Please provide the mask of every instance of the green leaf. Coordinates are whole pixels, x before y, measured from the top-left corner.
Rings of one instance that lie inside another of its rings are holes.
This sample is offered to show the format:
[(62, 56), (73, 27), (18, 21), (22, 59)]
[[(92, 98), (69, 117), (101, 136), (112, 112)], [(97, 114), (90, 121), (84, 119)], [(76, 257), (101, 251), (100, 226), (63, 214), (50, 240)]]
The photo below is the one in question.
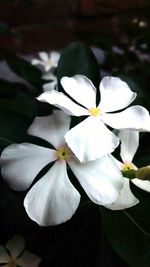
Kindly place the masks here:
[(30, 63), (22, 58), (15, 55), (5, 50), (1, 51), (4, 55), (4, 59), (8, 62), (7, 63), (12, 71), (16, 74), (21, 77), (25, 80), (32, 84), (34, 86), (38, 88), (41, 88), (42, 84), (43, 84), (41, 76), (42, 76), (41, 71), (34, 66)]
[(150, 195), (142, 190), (138, 188), (131, 183), (131, 187), (134, 194), (141, 202), (137, 205), (124, 211), (112, 211), (101, 207), (100, 209), (102, 217), (103, 223), (104, 228), (111, 243), (113, 247), (122, 259), (132, 267), (149, 267), (150, 261), (150, 229), (149, 225), (150, 221), (150, 211), (149, 207), (150, 199)]
[(95, 57), (90, 49), (84, 45), (80, 43), (72, 43), (62, 52), (58, 65), (57, 74), (58, 78), (58, 82), (60, 85), (60, 79), (64, 76), (73, 76), (77, 74), (81, 74), (86, 76), (92, 81), (96, 88), (100, 87), (99, 86), (100, 80), (100, 72), (98, 63)]

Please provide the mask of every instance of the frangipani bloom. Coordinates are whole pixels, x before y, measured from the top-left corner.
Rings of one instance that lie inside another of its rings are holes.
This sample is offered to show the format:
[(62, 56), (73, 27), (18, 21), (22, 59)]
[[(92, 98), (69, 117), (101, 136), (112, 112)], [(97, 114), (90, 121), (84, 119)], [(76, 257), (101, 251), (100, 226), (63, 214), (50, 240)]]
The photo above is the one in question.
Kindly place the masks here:
[(55, 225), (69, 220), (75, 212), (79, 204), (80, 198), (80, 194), (79, 193), (72, 184), (69, 179), (66, 166), (68, 164), (70, 168), (77, 178), (79, 182), (91, 200), (96, 203), (102, 205), (113, 203), (118, 196), (123, 184), (123, 178), (111, 155), (107, 155), (102, 159), (89, 162), (82, 164), (80, 162), (73, 154), (66, 144), (64, 137), (70, 126), (70, 116), (61, 111), (58, 110), (53, 112), (53, 115), (42, 117), (37, 117), (29, 128), (28, 133), (46, 140), (52, 144), (55, 149), (52, 149), (28, 143), (18, 144), (11, 145), (4, 149), (1, 156), (2, 174), (4, 179), (12, 189), (19, 191), (29, 188), (37, 175), (48, 163), (55, 162), (48, 172), (31, 187), (25, 198), (24, 203), (25, 208), (30, 218), (39, 224), (44, 226), (49, 225)]
[(104, 125), (106, 124), (115, 129), (122, 129), (126, 128), (133, 129), (147, 129), (149, 122), (149, 114), (147, 110), (140, 106), (133, 106), (128, 108), (123, 111), (116, 113), (109, 113), (123, 109), (132, 103), (136, 96), (136, 93), (132, 92), (126, 83), (119, 78), (113, 77), (104, 77), (101, 82), (99, 87), (101, 98), (100, 103), (96, 107), (96, 89), (90, 80), (86, 77), (82, 75), (76, 75), (73, 77), (64, 77), (61, 79), (61, 83), (66, 93), (72, 97), (78, 104), (72, 101), (69, 97), (62, 93), (54, 90), (44, 93), (38, 97), (39, 100), (47, 102), (60, 108), (70, 115), (77, 116), (89, 116), (87, 118), (67, 132), (65, 136), (66, 142), (78, 159), (82, 162), (93, 160), (100, 158), (109, 153), (113, 152), (119, 143), (119, 138)]
[[(120, 170), (124, 172), (127, 171), (137, 170), (138, 168), (134, 165), (132, 161), (139, 145), (139, 132), (135, 130), (130, 130), (124, 129), (126, 130), (121, 130), (118, 135), (121, 141), (121, 149), (120, 154), (122, 161), (123, 162), (116, 160), (116, 162)], [(124, 185), (120, 193), (120, 195), (113, 204), (107, 206), (109, 209), (116, 210), (128, 208), (133, 206), (139, 203), (139, 201), (135, 198), (130, 189), (129, 180), (129, 179), (124, 177)], [(137, 179), (131, 179), (132, 182), (139, 187), (144, 190), (148, 192), (150, 192), (150, 181), (142, 180), (135, 178)]]
[(15, 235), (12, 239), (8, 241), (8, 242), (5, 246), (0, 245), (0, 266), (5, 267), (19, 267), (17, 266), (24, 267), (37, 267), (39, 264), (41, 260), (41, 258), (26, 250), (24, 250), (25, 248), (25, 243), (23, 237), (19, 235)]
[(45, 52), (40, 52), (39, 54), (40, 60), (38, 59), (33, 59), (31, 63), (33, 64), (31, 65), (39, 65), (43, 66), (44, 70), (47, 72), (51, 70), (52, 68), (56, 68), (57, 67), (60, 56), (60, 53), (56, 52), (57, 51), (53, 51), (49, 53), (49, 54)]

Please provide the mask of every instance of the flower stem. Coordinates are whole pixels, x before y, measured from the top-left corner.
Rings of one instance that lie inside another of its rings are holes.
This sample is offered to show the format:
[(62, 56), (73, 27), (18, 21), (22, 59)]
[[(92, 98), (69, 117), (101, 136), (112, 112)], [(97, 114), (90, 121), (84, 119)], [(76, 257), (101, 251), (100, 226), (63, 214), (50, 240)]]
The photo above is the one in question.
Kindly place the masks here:
[(10, 140), (2, 137), (0, 137), (0, 140), (4, 141), (10, 144), (12, 144), (14, 143)]
[(146, 232), (142, 226), (136, 221), (135, 220), (131, 215), (130, 217), (130, 215), (127, 211), (123, 210), (123, 212), (132, 222), (133, 223), (136, 225), (139, 230), (143, 232), (143, 234), (149, 238), (150, 240), (150, 233)]

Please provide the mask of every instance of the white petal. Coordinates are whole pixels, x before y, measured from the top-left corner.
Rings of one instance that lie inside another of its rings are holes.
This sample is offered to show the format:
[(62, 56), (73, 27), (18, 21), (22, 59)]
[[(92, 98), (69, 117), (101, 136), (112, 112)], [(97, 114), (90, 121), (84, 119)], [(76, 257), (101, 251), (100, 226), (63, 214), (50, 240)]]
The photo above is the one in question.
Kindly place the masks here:
[(9, 185), (12, 189), (19, 191), (26, 190), (31, 184), (36, 176), (40, 171), (43, 167), (44, 167), (49, 163), (57, 159), (56, 151), (54, 150), (32, 144), (27, 143), (23, 143), (21, 144), (15, 144), (11, 145), (4, 149), (1, 155), (1, 160), (0, 162), (2, 167), (1, 168), (2, 175), (4, 179)]
[(39, 264), (41, 260), (41, 258), (30, 252), (26, 250), (25, 250), (21, 256), (17, 259), (17, 265), (23, 267), (37, 267)]
[(116, 129), (127, 129), (142, 130), (146, 130), (147, 132), (148, 124), (149, 123), (150, 123), (149, 117), (149, 113), (148, 112), (144, 107), (140, 106), (132, 106), (128, 108), (121, 112), (116, 113), (112, 114), (105, 114), (101, 115), (102, 120), (107, 124), (113, 128)]
[(52, 51), (50, 55), (51, 61), (53, 66), (56, 67), (57, 67), (59, 59), (60, 59), (60, 53), (56, 52), (57, 51)]
[(53, 90), (49, 92), (46, 92), (40, 95), (37, 99), (41, 101), (46, 102), (48, 103), (56, 106), (63, 110), (64, 112), (70, 115), (78, 116), (89, 115), (89, 114), (88, 110), (82, 107), (75, 103), (71, 100), (64, 94), (55, 90)]
[(25, 247), (25, 242), (23, 237), (19, 235), (15, 235), (11, 240), (10, 239), (6, 245), (6, 247), (10, 253), (12, 258), (17, 258), (24, 249)]
[(32, 65), (36, 65), (41, 64), (39, 65), (44, 65), (42, 61), (37, 59), (33, 59), (31, 62)]
[(105, 112), (110, 112), (122, 109), (126, 107), (135, 99), (136, 95), (136, 93), (132, 92), (127, 84), (119, 78), (115, 77), (107, 76), (103, 78), (100, 84), (100, 89), (101, 99), (99, 107)]
[(1, 244), (0, 247), (0, 264), (3, 263), (8, 263), (10, 259), (10, 258), (7, 252), (3, 246)]
[(112, 204), (106, 205), (104, 206), (107, 208), (113, 210), (121, 210), (132, 207), (133, 206), (134, 206), (139, 203), (139, 200), (132, 194), (129, 183), (129, 179), (125, 178), (124, 179), (124, 185), (120, 192), (120, 193), (117, 199)]
[(57, 78), (51, 71), (47, 73), (45, 73), (42, 75), (42, 79), (46, 80), (50, 80), (55, 81), (57, 82)]
[(147, 192), (150, 192), (150, 181), (138, 179), (137, 178), (130, 180), (138, 187), (142, 189)]
[(48, 91), (55, 90), (55, 88), (57, 84), (57, 82), (56, 81), (52, 81), (43, 85), (43, 90), (44, 92)]
[(113, 160), (111, 156), (106, 156), (101, 159), (102, 160), (97, 160), (84, 163), (80, 163), (77, 159), (73, 161), (73, 160), (68, 161), (68, 163), (70, 167), (82, 186), (91, 200), (96, 203), (100, 205), (104, 205), (110, 203), (112, 203), (118, 196), (121, 189), (123, 185), (123, 179), (122, 175), (120, 171)]
[(127, 162), (132, 162), (134, 156), (136, 152), (139, 145), (139, 132), (135, 130), (128, 130), (127, 129), (119, 131), (118, 137), (120, 138), (121, 142), (121, 150), (120, 154), (122, 159), (124, 163)]
[(82, 162), (93, 160), (100, 158), (109, 153), (113, 152), (116, 147), (118, 146), (119, 142), (119, 138), (110, 131), (103, 123), (99, 118), (90, 116), (79, 124), (74, 127), (70, 130), (69, 130), (65, 136), (65, 139), (68, 145), (79, 160)]
[(68, 178), (66, 167), (66, 161), (57, 161), (45, 176), (36, 183), (31, 189), (26, 196), (24, 201), (24, 205), (27, 212), (30, 218), (35, 221), (40, 225), (45, 226), (56, 225), (64, 222), (68, 220), (72, 217), (76, 210), (79, 204), (80, 199), (80, 195), (71, 183)]
[(47, 62), (49, 59), (48, 54), (45, 52), (39, 52), (39, 57), (45, 62)]
[(96, 89), (92, 83), (86, 76), (82, 75), (76, 75), (72, 77), (63, 77), (61, 80), (61, 84), (66, 92), (76, 101), (84, 106), (89, 109), (92, 108), (96, 107)]
[(43, 139), (48, 141), (50, 143), (56, 148), (60, 147), (61, 146), (65, 143), (64, 136), (69, 129), (70, 127), (70, 116), (66, 114), (62, 111), (58, 110), (54, 110), (52, 115), (48, 116), (40, 117), (36, 117), (31, 125), (28, 130), (28, 134), (39, 137)]

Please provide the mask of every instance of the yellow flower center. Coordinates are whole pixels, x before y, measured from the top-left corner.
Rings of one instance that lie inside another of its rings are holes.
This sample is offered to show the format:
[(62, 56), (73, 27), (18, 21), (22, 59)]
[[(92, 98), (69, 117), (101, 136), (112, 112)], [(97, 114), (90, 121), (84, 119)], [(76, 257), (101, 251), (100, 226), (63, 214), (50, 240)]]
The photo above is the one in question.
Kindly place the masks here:
[(89, 109), (90, 116), (91, 115), (96, 117), (101, 115), (102, 113), (102, 111), (98, 108), (93, 108)]
[(17, 267), (17, 262), (15, 258), (11, 258), (9, 262), (8, 261), (8, 266), (11, 267)]
[(136, 170), (136, 168), (134, 164), (132, 163), (124, 163), (123, 167), (123, 171)]
[(68, 159), (71, 155), (72, 153), (70, 149), (66, 146), (64, 147), (62, 147), (57, 150), (57, 156), (59, 160), (68, 160)]
[(53, 64), (51, 59), (48, 59), (46, 63), (50, 68)]

